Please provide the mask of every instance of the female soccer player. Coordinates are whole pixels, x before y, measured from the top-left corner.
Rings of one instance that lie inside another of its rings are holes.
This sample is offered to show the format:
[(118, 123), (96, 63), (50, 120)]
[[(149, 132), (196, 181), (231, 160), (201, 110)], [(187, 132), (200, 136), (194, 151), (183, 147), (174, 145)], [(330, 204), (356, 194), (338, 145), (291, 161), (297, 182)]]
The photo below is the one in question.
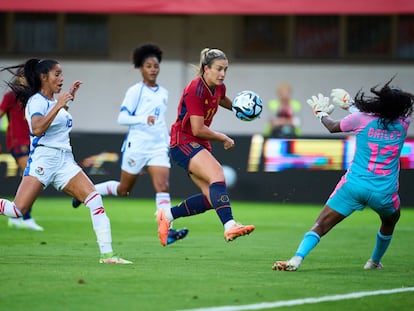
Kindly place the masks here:
[[(157, 78), (160, 71), (160, 65), (162, 58), (162, 51), (157, 45), (147, 44), (137, 48), (133, 51), (132, 60), (135, 68), (138, 68), (142, 77), (142, 81), (135, 84), (128, 89), (121, 105), (117, 123), (130, 127), (122, 148), (121, 176), (120, 181), (113, 180), (94, 185), (100, 195), (127, 196), (132, 189), (145, 166), (151, 178), (155, 192), (155, 201), (157, 209), (171, 208), (171, 201), (169, 191), (169, 181), (170, 161), (168, 153), (169, 143), (169, 135), (165, 119), (168, 97), (168, 91), (157, 83)], [(188, 232), (186, 228), (179, 230), (172, 229), (172, 223), (168, 233), (168, 244), (184, 238)], [(74, 208), (80, 205), (81, 201), (73, 200)]]
[(63, 85), (63, 74), (61, 66), (56, 60), (29, 59), (24, 65), (20, 65), (13, 68), (24, 67), (24, 74), (27, 82), (26, 86), (17, 88), (10, 84), (17, 97), (25, 107), (25, 115), (29, 126), (31, 139), (30, 144), (30, 154), (28, 163), (13, 202), (5, 199), (0, 199), (0, 214), (12, 217), (20, 217), (26, 214), (43, 189), (52, 184), (56, 189), (85, 202), (85, 205), (89, 208), (93, 226), (101, 253), (100, 263), (113, 264), (127, 264), (132, 263), (113, 254), (112, 245), (110, 222), (105, 212), (101, 196), (97, 193), (93, 184), (76, 163), (73, 156), (69, 135), (72, 128), (72, 117), (68, 111), (68, 103), (73, 100), (81, 82), (77, 80), (73, 83), (69, 92), (62, 92), (56, 100), (54, 95), (61, 92)]
[(167, 243), (168, 229), (171, 221), (178, 218), (199, 214), (214, 208), (224, 226), (224, 236), (226, 241), (231, 241), (240, 236), (251, 233), (255, 228), (252, 224), (244, 226), (238, 223), (233, 219), (230, 201), (227, 191), (222, 166), (212, 154), (210, 141), (218, 141), (223, 143), (224, 149), (228, 150), (234, 147), (234, 141), (226, 135), (212, 130), (210, 126), (219, 105), (231, 111), (231, 101), (226, 95), (226, 89), (224, 81), (228, 67), (228, 61), (226, 56), (220, 49), (211, 49), (205, 48), (201, 52), (199, 71), (199, 76), (190, 82), (184, 90), (178, 108), (178, 113), (176, 121), (172, 126), (171, 130), (170, 153), (173, 160), (187, 171), (193, 182), (200, 188), (201, 192), (188, 198), (178, 205), (170, 209), (159, 210), (157, 214), (159, 239), (164, 247)]
[[(16, 98), (15, 93), (11, 90), (3, 95), (3, 99), (0, 105), (0, 118), (5, 115), (7, 116), (8, 124), (6, 135), (6, 145), (7, 149), (14, 158), (21, 172), (23, 172), (26, 166), (29, 155), (30, 145), (29, 128), (25, 118), (24, 107)], [(12, 228), (23, 229), (27, 229), (37, 231), (44, 231), (43, 227), (37, 224), (35, 220), (31, 216), (31, 207), (28, 212), (20, 218), (9, 217), (8, 226)], [(11, 83), (16, 87), (25, 83), (23, 69), (15, 73), (11, 73), (16, 76)]]
[(394, 229), (400, 217), (400, 201), (398, 193), (399, 157), (406, 137), (411, 115), (413, 110), (414, 95), (390, 86), (392, 79), (380, 89), (375, 87), (371, 88), (372, 96), (366, 96), (363, 92), (359, 92), (355, 98), (354, 105), (350, 106), (352, 100), (346, 91), (339, 89), (334, 89), (331, 94), (334, 102), (352, 113), (339, 121), (333, 120), (329, 115), (333, 108), (329, 106), (329, 98), (321, 96), (314, 96), (308, 102), (321, 122), (331, 133), (342, 132), (356, 132), (356, 151), (351, 165), (334, 190), (311, 229), (304, 236), (294, 256), (289, 261), (276, 261), (272, 268), (276, 270), (296, 271), (300, 266), (303, 260), (316, 246), (322, 237), (332, 228), (355, 211), (362, 210), (367, 205), (380, 216), (381, 224), (376, 236), (376, 243), (371, 256), (364, 266), (364, 269), (383, 269), (381, 260), (391, 241)]

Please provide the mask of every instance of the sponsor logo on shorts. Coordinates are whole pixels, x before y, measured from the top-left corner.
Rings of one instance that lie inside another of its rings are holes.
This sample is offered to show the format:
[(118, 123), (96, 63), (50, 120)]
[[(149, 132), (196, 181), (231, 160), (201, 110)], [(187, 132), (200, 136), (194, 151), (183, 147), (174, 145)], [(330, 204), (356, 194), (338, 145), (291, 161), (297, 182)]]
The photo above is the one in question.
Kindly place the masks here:
[(136, 164), (135, 160), (134, 160), (130, 158), (129, 158), (127, 162), (130, 167), (135, 167), (136, 165)]
[(38, 167), (35, 169), (35, 173), (38, 175), (44, 175), (44, 171), (43, 167)]
[(20, 152), (23, 154), (27, 154), (29, 151), (29, 145), (21, 145), (19, 146), (20, 148)]
[(195, 148), (200, 148), (200, 144), (195, 142), (190, 142), (190, 144), (193, 148), (197, 149)]

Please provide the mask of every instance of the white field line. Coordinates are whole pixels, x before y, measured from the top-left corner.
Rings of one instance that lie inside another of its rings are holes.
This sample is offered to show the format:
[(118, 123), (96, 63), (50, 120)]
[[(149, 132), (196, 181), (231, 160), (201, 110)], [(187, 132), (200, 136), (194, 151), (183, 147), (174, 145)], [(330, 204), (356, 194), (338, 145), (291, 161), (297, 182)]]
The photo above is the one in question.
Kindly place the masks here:
[(405, 292), (409, 292), (414, 291), (414, 287), (408, 287), (406, 288), (398, 288), (386, 290), (368, 291), (351, 293), (347, 294), (337, 295), (318, 297), (298, 299), (282, 301), (270, 302), (266, 302), (254, 304), (235, 306), (229, 306), (213, 307), (193, 309), (181, 310), (182, 311), (232, 311), (255, 310), (261, 310), (289, 306), (294, 306), (308, 304), (312, 304), (329, 301), (336, 301), (348, 299), (355, 299), (363, 297), (381, 295), (385, 295)]

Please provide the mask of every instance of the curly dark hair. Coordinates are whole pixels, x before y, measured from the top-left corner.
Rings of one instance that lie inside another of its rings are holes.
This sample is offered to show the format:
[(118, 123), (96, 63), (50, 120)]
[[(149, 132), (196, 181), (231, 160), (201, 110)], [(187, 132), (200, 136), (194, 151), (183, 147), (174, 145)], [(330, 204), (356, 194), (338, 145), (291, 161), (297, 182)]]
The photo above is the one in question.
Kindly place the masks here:
[(383, 128), (387, 129), (390, 124), (398, 118), (409, 116), (413, 113), (414, 95), (395, 87), (391, 87), (390, 84), (395, 76), (394, 76), (383, 86), (379, 88), (377, 84), (369, 90), (375, 96), (368, 96), (360, 90), (355, 97), (355, 106), (362, 112), (375, 114), (379, 117), (379, 121)]
[(161, 64), (162, 58), (162, 51), (159, 47), (159, 46), (152, 44), (146, 44), (134, 49), (134, 50), (132, 54), (132, 61), (134, 65), (135, 68), (138, 68), (142, 66), (145, 61), (148, 57), (156, 57)]

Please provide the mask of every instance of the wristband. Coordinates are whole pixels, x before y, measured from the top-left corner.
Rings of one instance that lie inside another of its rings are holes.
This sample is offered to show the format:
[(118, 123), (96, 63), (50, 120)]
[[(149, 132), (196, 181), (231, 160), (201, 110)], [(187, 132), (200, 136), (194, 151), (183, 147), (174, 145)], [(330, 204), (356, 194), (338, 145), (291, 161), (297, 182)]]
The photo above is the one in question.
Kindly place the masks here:
[(321, 111), (322, 112), (317, 112), (316, 117), (320, 120), (318, 121), (322, 122), (322, 118), (326, 116), (329, 116), (329, 114), (325, 112)]
[(352, 114), (352, 113), (359, 112), (359, 110), (355, 105), (351, 105), (350, 107), (349, 105), (348, 112)]

